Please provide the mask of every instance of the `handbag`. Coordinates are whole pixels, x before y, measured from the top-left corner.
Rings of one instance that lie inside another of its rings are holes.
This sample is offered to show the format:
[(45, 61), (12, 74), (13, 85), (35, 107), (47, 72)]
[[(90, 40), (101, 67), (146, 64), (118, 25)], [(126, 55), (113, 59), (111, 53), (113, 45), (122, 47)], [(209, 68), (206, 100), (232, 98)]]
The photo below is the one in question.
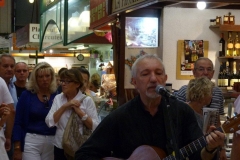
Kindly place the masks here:
[[(89, 137), (91, 134), (93, 132), (84, 125), (83, 126), (83, 133), (82, 135), (79, 131), (79, 123), (81, 120), (76, 113), (77, 112), (72, 111), (71, 115), (69, 119), (65, 128), (62, 141), (62, 145), (65, 155), (68, 160), (74, 160), (74, 157), (75, 153), (80, 147)], [(80, 101), (81, 102), (88, 96), (84, 96)]]

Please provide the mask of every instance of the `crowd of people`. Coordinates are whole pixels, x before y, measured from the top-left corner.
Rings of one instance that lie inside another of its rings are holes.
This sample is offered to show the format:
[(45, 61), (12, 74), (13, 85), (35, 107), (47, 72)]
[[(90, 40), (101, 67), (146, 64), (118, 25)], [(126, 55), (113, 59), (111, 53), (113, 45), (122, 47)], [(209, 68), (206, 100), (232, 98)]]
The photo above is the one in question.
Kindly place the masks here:
[[(116, 109), (100, 122), (95, 104), (93, 99), (96, 95), (91, 88), (99, 88), (99, 85), (91, 82), (88, 70), (84, 68), (73, 68), (71, 69), (63, 68), (56, 74), (53, 68), (49, 63), (41, 62), (37, 64), (31, 73), (30, 78), (27, 64), (23, 62), (16, 63), (14, 57), (8, 54), (1, 54), (0, 59), (0, 105), (0, 150), (1, 160), (68, 160), (62, 145), (62, 141), (65, 129), (69, 118), (73, 112), (76, 113), (79, 119), (79, 128), (78, 133), (83, 134), (84, 126), (93, 132), (90, 137), (76, 152), (75, 157), (76, 160), (94, 160), (107, 159), (113, 157), (124, 159), (142, 157), (142, 159), (150, 160), (157, 156), (161, 158), (174, 156), (178, 159), (207, 160), (227, 160), (226, 153), (224, 149), (225, 143), (225, 134), (215, 129), (220, 126), (220, 117), (216, 124), (208, 127), (207, 134), (203, 133), (203, 108), (205, 107), (217, 109), (220, 115), (224, 115), (223, 104), (223, 96), (221, 91), (211, 80), (214, 73), (214, 66), (210, 59), (202, 57), (195, 62), (193, 72), (195, 79), (190, 80), (188, 85), (182, 86), (174, 96), (167, 96), (156, 92), (156, 87), (159, 85), (165, 86), (168, 77), (162, 61), (157, 55), (147, 54), (140, 57), (133, 63), (131, 71), (132, 75), (131, 81), (138, 93), (136, 97)], [(183, 152), (183, 148), (203, 137), (204, 137), (200, 144)]]

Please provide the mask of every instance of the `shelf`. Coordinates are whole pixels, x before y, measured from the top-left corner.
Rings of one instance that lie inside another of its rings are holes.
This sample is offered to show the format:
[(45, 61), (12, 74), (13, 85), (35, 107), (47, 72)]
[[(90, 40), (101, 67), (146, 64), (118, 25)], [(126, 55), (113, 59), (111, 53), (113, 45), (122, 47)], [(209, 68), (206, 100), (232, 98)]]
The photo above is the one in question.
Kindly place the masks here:
[(217, 57), (220, 59), (240, 59), (240, 56), (223, 56), (221, 57)]
[(213, 25), (208, 28), (219, 28), (220, 31), (227, 31), (240, 32), (240, 25)]

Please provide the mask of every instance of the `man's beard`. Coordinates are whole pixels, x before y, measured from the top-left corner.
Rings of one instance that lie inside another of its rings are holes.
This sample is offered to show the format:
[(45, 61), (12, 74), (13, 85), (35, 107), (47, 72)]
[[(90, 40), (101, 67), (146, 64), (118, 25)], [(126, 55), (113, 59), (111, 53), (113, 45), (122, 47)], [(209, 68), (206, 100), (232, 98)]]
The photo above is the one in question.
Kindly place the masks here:
[(156, 93), (149, 93), (147, 90), (146, 92), (146, 96), (150, 98), (156, 98), (160, 96), (160, 95), (155, 92)]

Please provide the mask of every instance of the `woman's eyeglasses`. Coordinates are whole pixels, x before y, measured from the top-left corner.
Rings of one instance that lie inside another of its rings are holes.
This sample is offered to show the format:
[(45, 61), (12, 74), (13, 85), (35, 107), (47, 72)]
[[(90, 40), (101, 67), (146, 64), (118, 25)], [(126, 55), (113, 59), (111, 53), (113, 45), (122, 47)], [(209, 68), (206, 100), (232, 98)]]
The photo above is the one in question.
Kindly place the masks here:
[(47, 95), (43, 95), (43, 100), (45, 107), (45, 108), (49, 108), (49, 101)]
[(62, 84), (65, 83), (63, 84), (68, 84), (74, 81), (66, 80), (60, 80), (61, 85)]

